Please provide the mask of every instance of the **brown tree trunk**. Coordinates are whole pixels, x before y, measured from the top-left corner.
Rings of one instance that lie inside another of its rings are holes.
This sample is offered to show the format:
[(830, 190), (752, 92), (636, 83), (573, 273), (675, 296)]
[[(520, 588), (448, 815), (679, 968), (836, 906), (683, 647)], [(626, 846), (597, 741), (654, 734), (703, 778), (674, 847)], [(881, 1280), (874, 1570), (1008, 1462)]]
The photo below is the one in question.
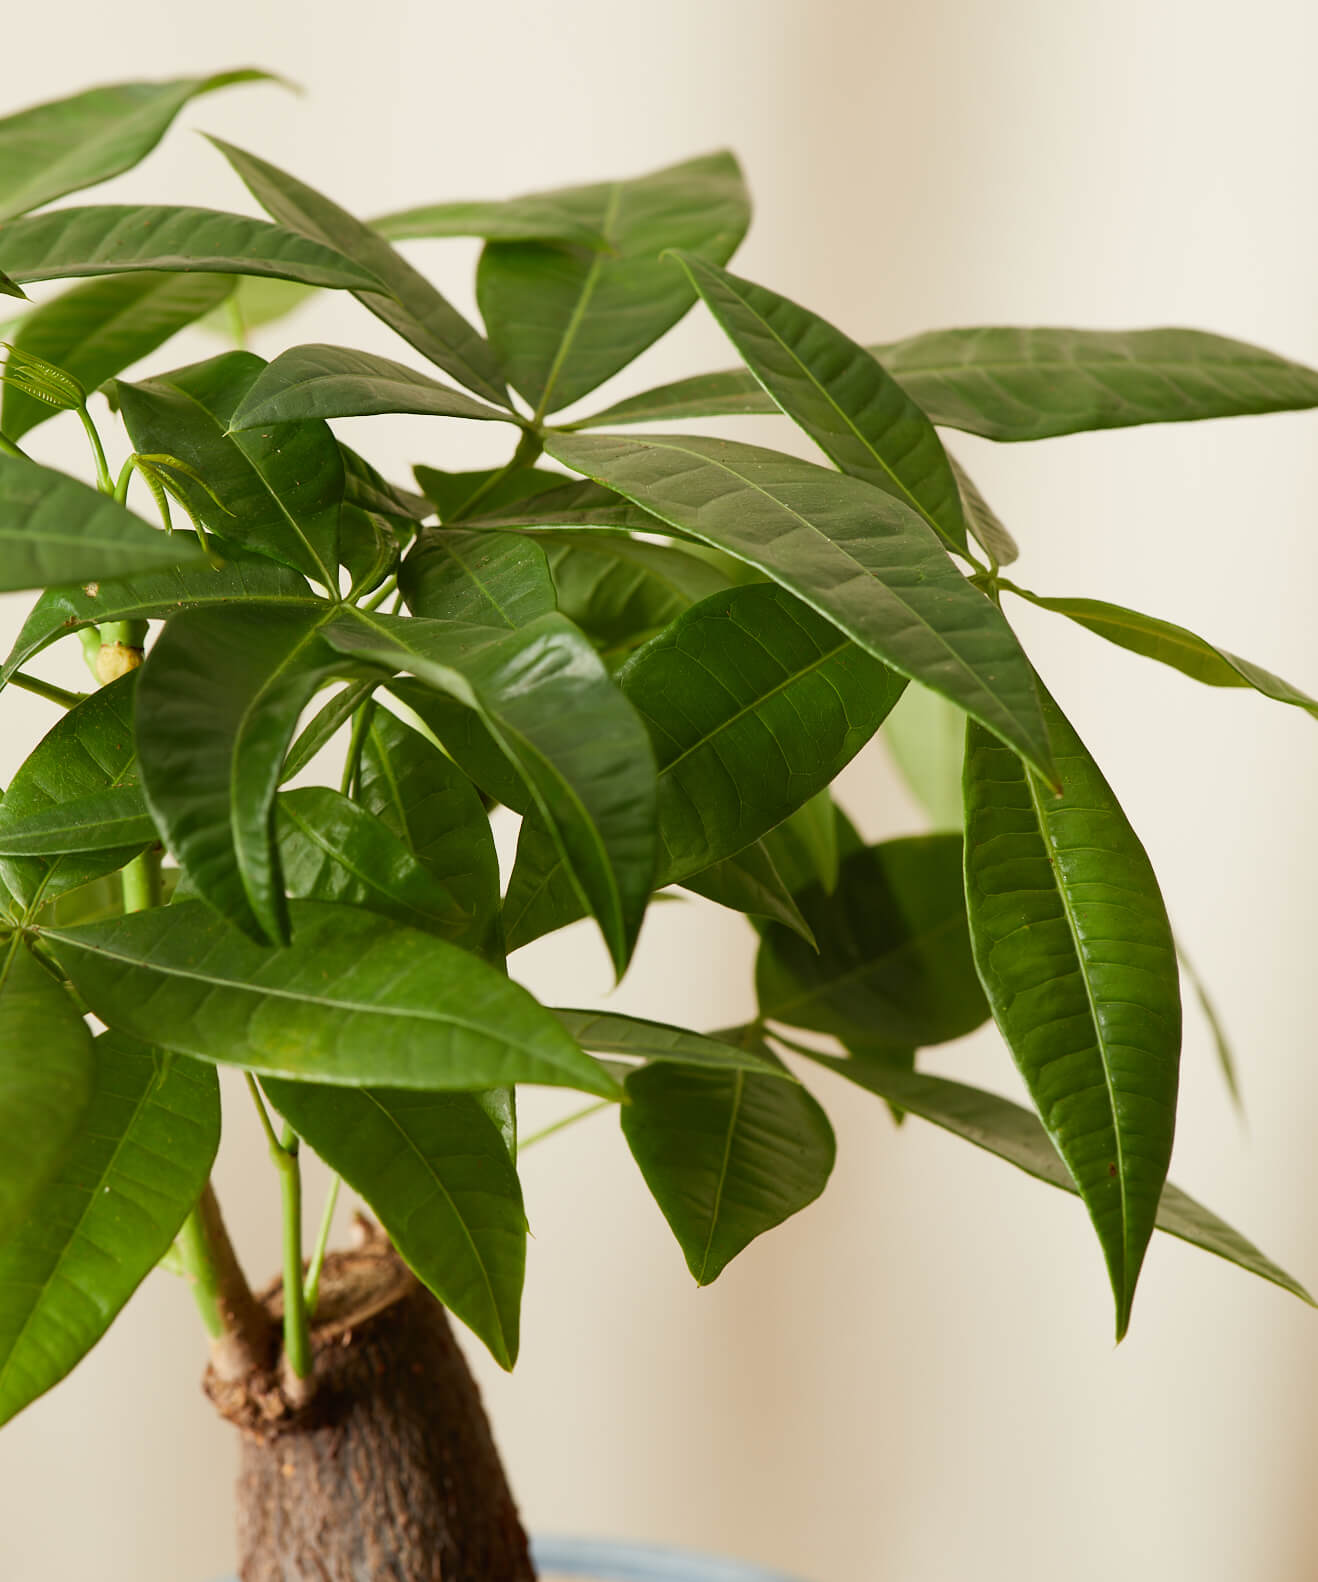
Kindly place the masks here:
[[(205, 1385), (216, 1406), (243, 1431), (243, 1449), (238, 1491), (239, 1574), (243, 1582), (535, 1582), (528, 1548), (474, 1382), (452, 1334), (444, 1310), (407, 1270), (383, 1238), (376, 1236), (358, 1250), (330, 1256), (324, 1270), (313, 1340), (315, 1367), (310, 1393), (268, 1371), (226, 1381), (212, 1368)], [(274, 1316), (281, 1309), (278, 1286), (262, 1298)]]

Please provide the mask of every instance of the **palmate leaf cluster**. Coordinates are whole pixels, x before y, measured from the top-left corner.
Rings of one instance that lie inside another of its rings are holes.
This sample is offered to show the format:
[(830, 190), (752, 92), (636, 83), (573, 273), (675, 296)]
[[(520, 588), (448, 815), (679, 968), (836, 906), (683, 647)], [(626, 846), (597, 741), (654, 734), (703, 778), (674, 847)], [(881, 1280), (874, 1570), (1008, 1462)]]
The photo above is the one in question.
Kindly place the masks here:
[[(23, 311), (11, 333), (17, 357), (109, 394), (151, 494), (181, 501), (199, 531), (160, 531), (148, 499), (42, 468), (14, 443), (55, 412), (17, 378), (4, 392), (0, 470), (0, 588), (42, 590), (0, 675), (29, 686), (23, 666), (69, 634), (159, 622), (144, 664), (70, 704), (7, 786), (0, 820), (0, 1420), (52, 1385), (97, 1340), (197, 1204), (219, 1140), (218, 1063), (246, 1069), (299, 1138), (363, 1195), (416, 1273), (510, 1366), (516, 1354), (526, 1226), (516, 1166), (516, 1085), (556, 1084), (617, 1104), (626, 1141), (699, 1282), (822, 1191), (834, 1159), (830, 1123), (800, 1075), (811, 1062), (1083, 1199), (1108, 1264), (1121, 1333), (1155, 1225), (1303, 1295), (1302, 1288), (1209, 1212), (1165, 1183), (1176, 1110), (1181, 998), (1176, 950), (1151, 864), (1104, 776), (1030, 664), (1000, 606), (1009, 591), (1209, 685), (1244, 686), (1312, 712), (1318, 705), (1283, 681), (1170, 623), (1088, 599), (1039, 597), (1001, 575), (1017, 548), (939, 433), (953, 428), (1002, 440), (1318, 406), (1318, 373), (1257, 348), (1190, 330), (959, 329), (868, 348), (804, 308), (726, 269), (750, 219), (737, 162), (717, 153), (644, 176), (501, 202), (434, 205), (369, 224), (253, 154), (216, 144), (269, 220), (176, 206), (45, 206), (135, 163), (193, 95), (255, 74), (105, 88), (0, 121), (0, 282), (15, 297), (28, 282), (87, 278)], [(587, 915), (625, 973), (652, 897), (674, 886), (745, 914), (759, 932), (756, 1022), (711, 1033), (539, 1003), (507, 974), (507, 952)], [(934, 833), (866, 845), (829, 792), (909, 687), (962, 717), (963, 803)], [(332, 345), (296, 345), (269, 362), (242, 348), (130, 381), (117, 376), (221, 304), (271, 320), (310, 289), (346, 290), (400, 337), (397, 359)], [(390, 482), (335, 436), (328, 419), (398, 412), (506, 426), (509, 462), (489, 472), (416, 471), (416, 487)], [(742, 364), (581, 414), (577, 405), (703, 301)], [(921, 1072), (918, 1055), (994, 1019), (1034, 1109)], [(391, 237), (483, 236), (477, 281), (482, 333), (395, 250)], [(651, 424), (782, 413), (816, 444), (817, 461)], [(283, 789), (336, 736), (348, 742), (341, 784)], [(516, 859), (503, 892), (489, 818), (498, 805), (522, 818)], [(118, 876), (163, 850), (167, 881), (144, 906)], [(281, 303), (248, 295), (262, 278), (291, 283)]]

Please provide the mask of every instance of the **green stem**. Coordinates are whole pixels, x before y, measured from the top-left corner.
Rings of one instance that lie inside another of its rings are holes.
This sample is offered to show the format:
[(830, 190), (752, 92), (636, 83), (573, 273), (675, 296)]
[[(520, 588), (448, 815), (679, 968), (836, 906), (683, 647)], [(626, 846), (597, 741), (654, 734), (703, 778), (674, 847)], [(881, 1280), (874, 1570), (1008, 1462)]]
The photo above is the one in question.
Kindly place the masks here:
[(151, 849), (137, 857), (122, 870), (121, 878), (124, 912), (129, 913), (159, 907), (163, 902), (163, 892), (161, 870), (161, 852), (156, 849)]
[(27, 459), (26, 454), (17, 444), (2, 433), (0, 433), (0, 452), (18, 459)]
[(525, 1149), (574, 1124), (606, 1109), (614, 1107), (616, 1101), (605, 1099), (574, 1112), (553, 1123), (542, 1128), (525, 1138), (519, 1140), (518, 1147), (519, 1154)]
[(16, 671), (8, 678), (10, 683), (25, 691), (66, 708), (70, 708), (83, 701), (87, 694), (70, 691)]
[(512, 458), (504, 467), (487, 478), (453, 514), (446, 525), (462, 521), (468, 517), (476, 505), (507, 476), (516, 469), (533, 465), (543, 451), (543, 442), (540, 435), (530, 430), (524, 431)]
[(265, 1134), (271, 1158), (280, 1176), (283, 1238), (284, 1351), (288, 1366), (295, 1378), (305, 1380), (312, 1372), (309, 1324), (304, 1293), (301, 1217), (301, 1178), (299, 1158), (299, 1140), (291, 1127), (286, 1126), (282, 1139), (275, 1132), (255, 1078), (248, 1071), (246, 1080)]
[(188, 1216), (178, 1236), (176, 1245), (182, 1262), (192, 1283), (195, 1302), (208, 1333), (214, 1341), (225, 1334), (225, 1325), (220, 1305), (218, 1270), (209, 1245), (199, 1203)]
[(225, 1378), (239, 1378), (268, 1363), (271, 1337), (269, 1317), (254, 1297), (234, 1253), (212, 1186), (208, 1182), (198, 1203), (185, 1222), (177, 1241), (180, 1256), (193, 1285), (194, 1295), (201, 1317), (213, 1341), (212, 1354), (217, 1369)]
[(137, 462), (136, 454), (129, 456), (124, 463), (114, 487), (114, 497), (117, 503), (126, 504), (131, 477)]
[(106, 455), (98, 432), (86, 406), (78, 407), (78, 414), (93, 450), (97, 468), (98, 488), (102, 493), (113, 496), (116, 490), (116, 483), (111, 475)]
[(391, 575), (371, 596), (360, 605), (361, 610), (372, 611), (378, 608), (397, 589), (397, 580), (396, 576)]
[(368, 698), (355, 713), (341, 780), (341, 795), (349, 796), (359, 772), (366, 735), (374, 712), (374, 701)]
[(341, 1185), (341, 1178), (335, 1173), (331, 1182), (303, 1288), (305, 1304), (309, 1318), (313, 1316), (318, 1302), (319, 1284)]

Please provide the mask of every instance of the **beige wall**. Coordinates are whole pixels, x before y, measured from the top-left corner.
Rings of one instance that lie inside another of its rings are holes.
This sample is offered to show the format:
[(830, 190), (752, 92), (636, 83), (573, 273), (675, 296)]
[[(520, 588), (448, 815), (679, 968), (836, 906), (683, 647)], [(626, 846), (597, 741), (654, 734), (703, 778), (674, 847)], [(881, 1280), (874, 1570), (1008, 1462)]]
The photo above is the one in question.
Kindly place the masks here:
[[(250, 89), (203, 104), (185, 118), (266, 154), (362, 211), (635, 171), (728, 142), (742, 153), (761, 209), (741, 266), (869, 340), (954, 322), (1192, 323), (1254, 339), (1318, 363), (1312, 284), (1318, 104), (1311, 90), (1318, 17), (1306, 0), (1177, 0), (673, 1), (309, 4), (67, 1), (5, 15), (3, 109), (97, 80), (260, 62), (305, 82), (306, 100)], [(526, 1155), (533, 1230), (523, 1360), (512, 1380), (481, 1372), (526, 1514), (533, 1525), (681, 1541), (776, 1563), (814, 1582), (987, 1582), (1052, 1577), (1072, 1582), (1303, 1582), (1318, 1570), (1311, 1492), (1318, 1321), (1297, 1303), (1177, 1243), (1154, 1246), (1129, 1340), (1114, 1351), (1100, 1262), (1076, 1205), (913, 1121), (897, 1135), (874, 1103), (831, 1082), (821, 1092), (839, 1128), (840, 1162), (828, 1196), (697, 1294), (607, 1119)], [(1248, 695), (1211, 693), (1065, 629), (1021, 616), (1026, 640), (1146, 835), (1185, 944), (1213, 981), (1239, 1049), (1250, 1123), (1229, 1113), (1201, 1019), (1190, 1012), (1176, 1176), (1311, 1282), (1318, 1281), (1313, 1165), (1316, 847), (1311, 810), (1318, 741), (1310, 721)], [(1305, 415), (997, 449), (969, 440), (956, 447), (1026, 548), (1020, 579), (1049, 592), (1102, 594), (1168, 615), (1314, 689), (1318, 684), (1313, 612), (1318, 419)], [(160, 1275), (75, 1378), (0, 1435), (0, 1575), (8, 1582), (201, 1582), (227, 1567), (232, 1444), (196, 1393), (201, 1346), (184, 1291)], [(659, 908), (618, 1004), (712, 1026), (748, 1008), (749, 932), (708, 908)], [(256, 1270), (276, 1263), (272, 1180), (247, 1114), (234, 1102), (219, 1183)], [(241, 206), (237, 184), (196, 138), (181, 133), (115, 195)], [(601, 951), (579, 931), (519, 964), (527, 983), (583, 999), (608, 988)], [(869, 758), (847, 776), (848, 806), (873, 835), (913, 828), (914, 815), (880, 762)], [(383, 465), (457, 458), (451, 431), (419, 422), (361, 426), (354, 437)], [(694, 315), (631, 386), (729, 362), (716, 330)], [(987, 1034), (938, 1054), (935, 1067), (1011, 1089), (1007, 1056)], [(388, 342), (352, 305), (326, 303), (303, 321), (304, 338)], [(43, 707), (8, 695), (0, 719), (4, 776)], [(418, 251), (464, 305), (472, 250), (461, 244)], [(73, 439), (52, 425), (39, 448), (80, 466)]]

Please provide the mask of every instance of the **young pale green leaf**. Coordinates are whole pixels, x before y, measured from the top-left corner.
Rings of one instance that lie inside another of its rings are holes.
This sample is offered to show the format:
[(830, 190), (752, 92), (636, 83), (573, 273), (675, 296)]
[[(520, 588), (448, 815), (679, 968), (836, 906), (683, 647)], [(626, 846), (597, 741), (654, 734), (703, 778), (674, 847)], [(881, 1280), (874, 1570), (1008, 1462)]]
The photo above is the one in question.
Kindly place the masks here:
[(348, 668), (320, 634), (327, 613), (324, 607), (237, 606), (187, 610), (166, 625), (142, 668), (136, 729), (143, 787), (154, 819), (202, 898), (255, 939), (287, 940), (288, 929), (273, 821), (274, 800), (283, 760), (302, 709), (324, 681)]
[(69, 476), (21, 458), (0, 454), (0, 592), (83, 583), (103, 578), (122, 577), (202, 560), (194, 538), (181, 535), (176, 538), (158, 532), (113, 500)]
[[(282, 604), (313, 599), (302, 577), (265, 558), (253, 555), (221, 540), (211, 540), (211, 551), (222, 558), (220, 566), (205, 564), (92, 583), (86, 587), (52, 588), (43, 593), (31, 610), (0, 672), (0, 685), (33, 656), (59, 638), (91, 625), (167, 617), (186, 607), (205, 607), (240, 602), (253, 605), (269, 602)], [(177, 531), (172, 538), (177, 545), (196, 544), (195, 535)]]
[(1298, 707), (1318, 717), (1318, 701), (1266, 670), (1212, 644), (1176, 624), (1116, 605), (1092, 599), (1043, 597), (1010, 584), (1010, 590), (1035, 606), (1061, 614), (1119, 647), (1164, 664), (1204, 684), (1217, 687), (1250, 688), (1271, 699)]
[(490, 242), (484, 250), (477, 273), (477, 298), (494, 347), (514, 386), (541, 415), (571, 404), (625, 366), (676, 323), (695, 302), (695, 291), (662, 252), (677, 247), (720, 264), (727, 261), (743, 238), (750, 219), (749, 201), (738, 165), (732, 155), (718, 152), (634, 179), (559, 190), (544, 198), (605, 239), (606, 249), (531, 242)]
[(886, 723), (881, 737), (915, 801), (923, 808), (934, 830), (961, 831), (963, 824), (962, 770), (965, 740), (965, 716), (944, 698), (920, 686), (910, 686)]
[(474, 1331), (502, 1367), (511, 1369), (517, 1357), (527, 1224), (517, 1173), (500, 1129), (474, 1094), (411, 1092), (372, 1087), (358, 1090), (266, 1078), (263, 1085), (271, 1101), (299, 1135), (371, 1206), (402, 1258), (439, 1300)]
[(457, 621), (478, 626), (515, 630), (557, 610), (556, 597), (544, 550), (520, 535), (455, 528), (423, 529), (399, 572), (399, 587), (411, 612), (433, 620)]
[(225, 157), (256, 199), (276, 221), (301, 235), (332, 248), (368, 269), (378, 282), (376, 288), (356, 293), (359, 301), (431, 361), (476, 393), (505, 407), (509, 404), (498, 365), (488, 344), (451, 304), (395, 251), (379, 230), (367, 225), (286, 172), (213, 136), (209, 140)]
[[(312, 786), (280, 794), (276, 822), (281, 866), (287, 894), (297, 898), (349, 903), (456, 942), (467, 936), (473, 920), (449, 890), (423, 866), (389, 827), (362, 807), (329, 788)], [(0, 826), (0, 847), (6, 838)]]
[(546, 193), (498, 201), (461, 201), (421, 206), (380, 216), (369, 222), (372, 230), (391, 240), (477, 237), (492, 241), (564, 243), (605, 251), (610, 245), (604, 235)]
[(358, 908), (313, 901), (292, 901), (292, 945), (276, 949), (256, 944), (198, 902), (182, 902), (105, 923), (44, 931), (49, 947), (90, 1007), (110, 1026), (183, 1053), (293, 1080), (434, 1090), (480, 1089), (523, 1082), (572, 1087), (605, 1097), (616, 1097), (617, 1085), (598, 1063), (583, 1054), (554, 1017), (500, 971), (443, 940)]
[(143, 271), (196, 272), (277, 277), (330, 288), (379, 290), (379, 282), (371, 273), (333, 250), (277, 226), (244, 216), (194, 207), (151, 205), (104, 205), (61, 209), (12, 221), (0, 228), (0, 266), (18, 283)]
[(630, 959), (651, 888), (655, 859), (655, 776), (653, 756), (643, 724), (578, 630), (557, 613), (544, 615), (516, 631), (352, 611), (325, 628), (329, 641), (345, 655), (409, 673), (473, 713), (515, 768), (560, 848), (575, 882), (590, 905), (620, 974)]
[(254, 551), (270, 555), (337, 592), (337, 540), (346, 478), (342, 453), (328, 425), (317, 421), (273, 425), (258, 433), (227, 434), (226, 427), (236, 407), (267, 365), (252, 353), (232, 352), (135, 384), (120, 382), (117, 389), (124, 419), (139, 452), (170, 454), (187, 464), (208, 486), (202, 490), (187, 475), (177, 480), (194, 513), (207, 525)]
[(958, 835), (946, 834), (896, 839), (851, 854), (841, 863), (837, 888), (831, 896), (816, 882), (794, 895), (818, 943), (817, 953), (778, 925), (764, 931), (755, 977), (761, 1014), (769, 1019), (832, 1034), (848, 1041), (919, 1047), (959, 1038), (981, 1024), (989, 1014), (972, 957), (962, 883), (962, 843)]
[[(235, 282), (224, 275), (181, 275), (144, 273), (89, 280), (43, 303), (26, 315), (10, 338), (17, 349), (58, 365), (90, 392), (158, 348), (179, 331), (203, 316), (229, 295)], [(17, 439), (55, 413), (51, 407), (7, 383), (0, 408), (0, 427), (9, 438)]]
[[(897, 1106), (1009, 1162), (1027, 1174), (1077, 1196), (1076, 1184), (1040, 1123), (1031, 1112), (1002, 1097), (954, 1081), (908, 1071), (870, 1057), (838, 1058), (815, 1054), (812, 1058)], [(1300, 1283), (1271, 1262), (1246, 1238), (1169, 1182), (1163, 1189), (1157, 1210), (1156, 1227), (1281, 1287), (1312, 1305), (1313, 1299)]]
[(514, 423), (520, 421), (510, 412), (488, 405), (393, 360), (378, 355), (335, 346), (312, 344), (294, 348), (274, 360), (256, 381), (230, 420), (231, 433), (289, 421), (401, 413)]
[(798, 1084), (755, 1072), (710, 1070), (656, 1063), (628, 1076), (621, 1120), (624, 1136), (648, 1186), (675, 1235), (697, 1284), (708, 1285), (753, 1239), (803, 1209), (823, 1192), (835, 1159), (835, 1141), (826, 1116), (815, 1100)]
[(101, 86), (70, 97), (37, 105), (0, 120), (0, 221), (26, 212), (67, 194), (103, 182), (137, 164), (155, 147), (180, 110), (194, 98), (234, 84), (279, 80), (263, 71), (247, 67), (209, 76), (149, 82), (131, 82)]
[(947, 458), (959, 489), (965, 522), (971, 535), (989, 555), (995, 566), (999, 567), (1011, 564), (1019, 557), (1019, 549), (1014, 539), (973, 481), (954, 456), (947, 452)]
[(146, 1047), (117, 1033), (94, 1040), (94, 1084), (64, 1167), (44, 1186), (27, 1220), (15, 1235), (0, 1244), (0, 1423), (6, 1421), (65, 1376), (101, 1338), (139, 1284), (163, 1257), (205, 1185), (220, 1137), (220, 1097), (213, 1068)]
[(965, 758), (966, 840), (965, 884), (975, 958), (991, 1006), (1041, 1119), (1085, 1200), (1107, 1262), (1115, 1300), (1118, 1339), (1128, 1326), (1134, 1291), (1167, 1171), (1174, 1131), (1181, 1025), (1177, 958), (1163, 903), (1149, 859), (1101, 773), (1055, 702), (1044, 700), (1064, 792), (1054, 798), (1013, 755), (971, 722)]
[(617, 681), (647, 725), (659, 770), (660, 883), (677, 882), (729, 857), (760, 838), (828, 784), (872, 737), (905, 688), (904, 680), (779, 586), (762, 583), (721, 591), (691, 608), (623, 665)]
[(553, 1007), (553, 1013), (583, 1048), (597, 1053), (647, 1062), (668, 1062), (686, 1066), (762, 1072), (778, 1079), (794, 1080), (781, 1063), (757, 1051), (752, 1045), (618, 1013)]
[[(88, 697), (58, 720), (18, 770), (0, 807), (0, 818), (6, 826), (57, 813), (63, 806), (137, 783), (138, 772), (133, 749), (133, 703), (139, 673), (133, 671)], [(122, 867), (156, 837), (153, 828), (129, 844), (109, 849), (43, 857), (0, 857), (0, 878), (14, 897), (31, 912), (62, 894)]]
[(356, 795), (360, 805), (396, 836), (423, 870), (456, 899), (466, 924), (462, 930), (450, 936), (455, 943), (502, 963), (499, 865), (490, 824), (478, 791), (447, 755), (426, 738), (381, 708), (373, 712), (364, 739)]
[(56, 979), (36, 960), (19, 935), (13, 935), (0, 946), (0, 1139), (0, 1248), (22, 1225), (68, 1154), (93, 1089), (92, 1036), (76, 1006)]
[(794, 593), (874, 657), (947, 697), (1052, 778), (1048, 744), (1032, 670), (1000, 611), (962, 577), (925, 521), (902, 503), (863, 482), (757, 447), (687, 436), (663, 436), (640, 440), (594, 435), (551, 434), (545, 447), (554, 458), (622, 493), (680, 531), (743, 560)]
[(46, 856), (119, 847), (141, 847), (155, 840), (156, 833), (139, 786), (126, 784), (63, 801), (44, 812), (16, 817), (9, 802), (0, 803), (0, 857)]
[(704, 260), (680, 253), (677, 258), (757, 380), (786, 414), (796, 421), (843, 473), (857, 477), (894, 496), (920, 514), (951, 548), (965, 555), (967, 548), (966, 524), (957, 482), (931, 421), (870, 353), (822, 318), (772, 291), (723, 270)]

